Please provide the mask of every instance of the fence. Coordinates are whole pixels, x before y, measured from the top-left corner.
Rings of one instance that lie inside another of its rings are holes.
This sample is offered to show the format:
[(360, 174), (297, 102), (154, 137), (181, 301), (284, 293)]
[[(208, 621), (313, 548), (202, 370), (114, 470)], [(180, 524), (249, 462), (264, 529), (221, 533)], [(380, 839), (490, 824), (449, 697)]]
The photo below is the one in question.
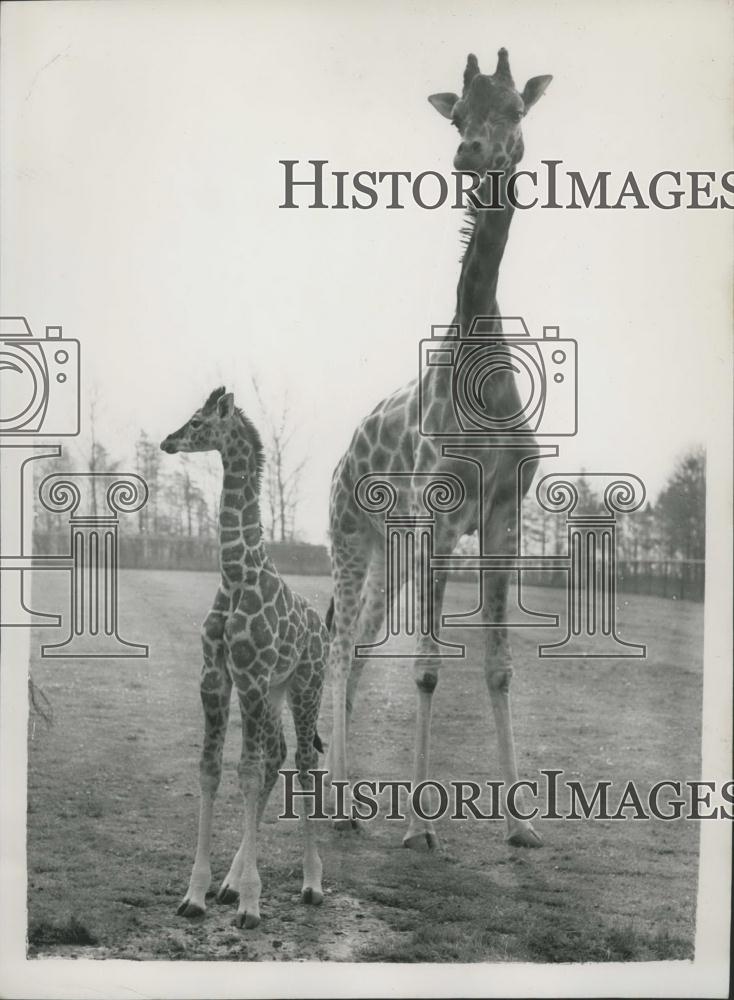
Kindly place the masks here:
[[(617, 590), (622, 593), (634, 593), (658, 596), (671, 599), (699, 601), (704, 601), (705, 581), (705, 560), (618, 560), (616, 568), (617, 572)], [(523, 581), (526, 585), (560, 587), (567, 585), (566, 574), (561, 571), (540, 572), (536, 571), (523, 572)]]
[[(204, 539), (191, 537), (161, 536), (126, 533), (122, 531), (120, 535), (119, 548), (120, 553), (119, 564), (120, 568), (215, 571), (219, 568), (218, 543), (216, 539)], [(308, 575), (329, 575), (331, 571), (329, 556), (325, 546), (293, 542), (267, 542), (267, 549), (279, 570), (284, 573)], [(69, 553), (69, 534), (63, 531), (34, 531), (33, 540), (34, 552), (49, 555)]]
[(648, 594), (669, 598), (703, 601), (705, 588), (705, 560), (632, 560), (619, 563), (619, 589), (626, 592)]
[[(218, 543), (215, 539), (127, 534), (123, 531), (120, 537), (120, 568), (134, 568), (217, 571), (218, 567)], [(617, 588), (619, 592), (646, 594), (668, 598), (702, 601), (704, 597), (705, 560), (619, 560), (617, 564)], [(326, 546), (292, 542), (267, 542), (267, 548), (276, 565), (284, 573), (307, 575), (329, 575), (331, 570)], [(68, 552), (69, 535), (62, 531), (35, 531), (34, 536), (34, 552), (50, 555)], [(566, 587), (567, 579), (564, 571), (527, 571), (521, 574), (525, 585)], [(473, 572), (453, 573), (456, 579), (473, 577)]]

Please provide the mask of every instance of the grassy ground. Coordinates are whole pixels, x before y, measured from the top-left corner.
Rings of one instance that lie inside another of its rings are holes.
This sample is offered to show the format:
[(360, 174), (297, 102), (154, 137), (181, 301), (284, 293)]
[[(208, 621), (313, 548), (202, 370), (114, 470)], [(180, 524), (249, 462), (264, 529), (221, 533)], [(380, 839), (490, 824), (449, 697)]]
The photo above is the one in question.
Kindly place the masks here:
[[(335, 832), (326, 822), (320, 832), (326, 899), (320, 909), (300, 905), (300, 842), (294, 823), (276, 821), (280, 795), (271, 798), (261, 835), (262, 924), (252, 932), (232, 927), (233, 909), (212, 903), (204, 919), (192, 922), (174, 915), (186, 886), (195, 844), (201, 727), (198, 630), (216, 586), (215, 574), (127, 571), (121, 581), (121, 632), (126, 639), (151, 644), (149, 660), (32, 660), (33, 676), (53, 705), (53, 726), (32, 719), (30, 730), (28, 824), (29, 954), (146, 959), (314, 959), (418, 962), (643, 960), (692, 957), (698, 850), (698, 825), (690, 822), (539, 822), (544, 848), (522, 852), (506, 846), (500, 821), (439, 822), (443, 850), (428, 855), (401, 849), (404, 824), (377, 819), (353, 834)], [(702, 605), (622, 595), (619, 612), (622, 637), (649, 645), (647, 660), (538, 660), (537, 642), (559, 638), (543, 630), (525, 630), (515, 638), (514, 717), (521, 776), (537, 779), (539, 768), (559, 768), (582, 782), (637, 780), (644, 789), (660, 778), (699, 778), (702, 669)], [(447, 664), (434, 699), (433, 776), (444, 781), (498, 779), (494, 731), (478, 653)], [(354, 722), (351, 768), (353, 777), (409, 779), (412, 763), (414, 688), (409, 660), (372, 661), (365, 670)], [(233, 714), (217, 811), (213, 871), (222, 879), (239, 840), (240, 810), (236, 779), (239, 719)], [(61, 574), (40, 574), (32, 603), (42, 611), (65, 606)], [(329, 600), (330, 580), (311, 577), (290, 581), (323, 609)], [(560, 591), (528, 591), (529, 606), (560, 611)], [(472, 606), (468, 583), (449, 589), (447, 611)], [(331, 707), (327, 694), (320, 729), (329, 739)], [(34, 649), (52, 634), (34, 633)]]

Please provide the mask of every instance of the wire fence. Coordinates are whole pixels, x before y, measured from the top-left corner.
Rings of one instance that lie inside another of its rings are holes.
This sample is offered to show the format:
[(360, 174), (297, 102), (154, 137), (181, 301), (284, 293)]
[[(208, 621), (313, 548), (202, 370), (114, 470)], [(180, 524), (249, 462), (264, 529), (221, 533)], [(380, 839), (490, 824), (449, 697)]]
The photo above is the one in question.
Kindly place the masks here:
[[(181, 536), (169, 536), (120, 533), (119, 566), (123, 568), (205, 571), (219, 571), (219, 545), (216, 539)], [(329, 575), (331, 571), (329, 555), (325, 546), (296, 542), (267, 542), (267, 549), (278, 568), (285, 573), (308, 575)], [(50, 555), (69, 553), (69, 533), (62, 531), (34, 531), (33, 541), (35, 553)]]
[[(143, 534), (122, 534), (120, 540), (120, 568), (215, 571), (219, 568), (218, 540), (184, 536), (158, 536)], [(617, 561), (617, 587), (619, 592), (644, 594), (679, 600), (703, 601), (705, 585), (705, 560), (627, 560)], [(281, 572), (304, 575), (329, 575), (331, 571), (329, 555), (326, 546), (295, 542), (267, 542), (267, 549)], [(69, 534), (63, 531), (35, 531), (34, 536), (34, 552), (51, 555), (68, 552)], [(567, 586), (567, 574), (563, 571), (523, 571), (522, 577), (524, 585), (563, 587)], [(456, 579), (474, 579), (476, 572), (455, 573)]]
[[(687, 560), (679, 559), (659, 560), (623, 560), (617, 560), (617, 590), (621, 593), (636, 593), (680, 600), (703, 601), (705, 590), (705, 560)], [(523, 573), (523, 584), (537, 586), (566, 587), (568, 577), (564, 571), (528, 571)]]
[(623, 592), (649, 594), (669, 598), (703, 601), (705, 592), (705, 560), (634, 560), (620, 562), (618, 566), (618, 587)]

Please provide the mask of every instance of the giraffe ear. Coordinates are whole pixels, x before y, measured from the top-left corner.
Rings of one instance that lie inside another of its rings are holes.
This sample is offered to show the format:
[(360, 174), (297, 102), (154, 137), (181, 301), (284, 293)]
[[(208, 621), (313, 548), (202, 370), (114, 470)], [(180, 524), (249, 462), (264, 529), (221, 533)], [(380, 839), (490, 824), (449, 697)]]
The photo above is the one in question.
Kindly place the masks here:
[(521, 96), (522, 96), (526, 112), (542, 96), (553, 78), (550, 74), (530, 78), (526, 84)]
[(218, 401), (217, 408), (219, 417), (225, 419), (231, 416), (234, 411), (234, 398), (232, 393), (225, 393)]
[(439, 93), (428, 96), (428, 100), (439, 113), (446, 118), (451, 119), (453, 109), (459, 99), (458, 95), (451, 93)]

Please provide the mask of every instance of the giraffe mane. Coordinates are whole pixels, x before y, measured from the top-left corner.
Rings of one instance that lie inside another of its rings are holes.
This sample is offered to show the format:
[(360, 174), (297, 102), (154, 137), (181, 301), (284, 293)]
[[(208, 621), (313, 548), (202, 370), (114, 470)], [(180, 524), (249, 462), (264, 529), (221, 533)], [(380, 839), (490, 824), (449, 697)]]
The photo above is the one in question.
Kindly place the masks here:
[[(265, 462), (265, 451), (259, 432), (253, 423), (243, 412), (239, 407), (235, 407), (235, 413), (245, 429), (248, 440), (253, 449), (255, 459), (257, 488), (260, 489)], [(226, 389), (223, 385), (212, 391), (202, 408), (202, 413), (211, 414), (214, 410), (219, 399), (226, 394)]]
[(265, 462), (265, 450), (259, 432), (254, 424), (243, 412), (239, 407), (235, 407), (235, 413), (243, 425), (250, 444), (252, 446), (255, 459), (256, 469), (256, 480), (259, 493)]
[(218, 400), (227, 392), (224, 386), (220, 386), (212, 391), (201, 409), (205, 413), (211, 413), (214, 409)]
[(473, 237), (477, 220), (477, 210), (473, 205), (469, 205), (466, 212), (460, 231), (460, 242), (463, 249), (460, 258), (460, 263), (463, 263), (465, 257)]

